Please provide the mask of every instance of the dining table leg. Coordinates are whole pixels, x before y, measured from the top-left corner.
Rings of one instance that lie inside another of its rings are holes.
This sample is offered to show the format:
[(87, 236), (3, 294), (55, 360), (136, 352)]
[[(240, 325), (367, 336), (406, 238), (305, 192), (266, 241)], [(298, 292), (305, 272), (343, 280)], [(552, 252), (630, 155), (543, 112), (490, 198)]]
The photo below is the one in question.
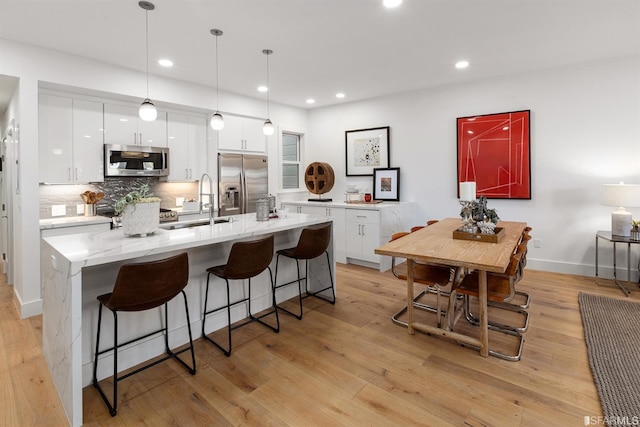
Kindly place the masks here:
[(407, 325), (409, 335), (414, 335), (413, 321), (414, 309), (414, 283), (413, 278), (414, 268), (414, 260), (408, 259), (406, 260), (407, 268)]
[(487, 294), (487, 272), (484, 270), (478, 270), (479, 282), (479, 296), (478, 300), (479, 304), (480, 324), (480, 340), (481, 344), (480, 349), (480, 353), (482, 357), (488, 357), (489, 355), (488, 333)]

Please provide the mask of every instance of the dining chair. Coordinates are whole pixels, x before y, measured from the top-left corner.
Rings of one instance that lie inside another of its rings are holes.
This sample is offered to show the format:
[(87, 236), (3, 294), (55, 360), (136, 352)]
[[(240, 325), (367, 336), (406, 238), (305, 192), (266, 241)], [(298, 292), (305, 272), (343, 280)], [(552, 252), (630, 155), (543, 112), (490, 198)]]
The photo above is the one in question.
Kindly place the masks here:
[[(414, 308), (426, 311), (437, 313), (437, 326), (441, 327), (441, 318), (447, 311), (442, 311), (441, 298), (449, 296), (449, 290), (456, 273), (456, 269), (433, 264), (413, 262), (413, 282), (427, 286), (414, 297), (413, 302)], [(407, 261), (398, 264), (396, 257), (392, 257), (391, 262), (392, 270), (392, 274), (399, 279), (406, 281), (408, 273), (408, 266)], [(408, 309), (406, 305), (392, 316), (392, 321), (398, 325), (407, 326), (407, 322), (399, 319)], [(428, 294), (436, 294), (436, 308), (430, 305), (419, 301)], [(397, 232), (392, 235), (390, 241), (396, 240), (410, 234), (409, 232)], [(423, 226), (416, 226), (411, 229), (414, 232), (425, 227)]]
[[(521, 260), (525, 249), (523, 245), (519, 245), (518, 250), (512, 256), (505, 273), (487, 272), (487, 306), (491, 303), (501, 303), (510, 301), (515, 296), (515, 285), (523, 275)], [(516, 337), (518, 341), (518, 350), (514, 356), (493, 350), (488, 351), (493, 355), (508, 360), (515, 361), (520, 360), (524, 342), (522, 332), (527, 330), (529, 319), (529, 313), (525, 310), (518, 311), (523, 317), (523, 327), (515, 327), (492, 320), (489, 313), (488, 325), (490, 329)], [(462, 307), (466, 320), (475, 325), (479, 325), (479, 319), (470, 312), (470, 297), (479, 297), (479, 275), (478, 271), (472, 271), (464, 276), (460, 282), (456, 284), (455, 293), (463, 296)]]

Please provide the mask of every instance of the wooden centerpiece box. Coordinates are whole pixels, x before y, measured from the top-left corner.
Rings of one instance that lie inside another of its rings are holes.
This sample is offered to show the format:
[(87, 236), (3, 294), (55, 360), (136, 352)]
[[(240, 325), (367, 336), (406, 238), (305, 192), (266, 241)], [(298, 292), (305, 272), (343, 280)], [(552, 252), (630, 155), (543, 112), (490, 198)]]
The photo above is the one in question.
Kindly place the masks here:
[(486, 242), (492, 243), (496, 243), (500, 242), (505, 235), (504, 228), (500, 227), (495, 227), (493, 234), (477, 233), (466, 232), (459, 229), (453, 231), (453, 239), (468, 240)]

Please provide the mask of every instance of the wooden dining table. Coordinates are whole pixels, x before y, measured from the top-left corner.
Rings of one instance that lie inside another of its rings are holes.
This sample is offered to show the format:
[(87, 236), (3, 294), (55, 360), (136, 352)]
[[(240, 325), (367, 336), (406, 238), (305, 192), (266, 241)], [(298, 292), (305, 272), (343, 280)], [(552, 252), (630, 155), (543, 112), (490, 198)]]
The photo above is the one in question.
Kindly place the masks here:
[(501, 221), (496, 225), (504, 230), (504, 236), (496, 243), (472, 240), (454, 239), (452, 233), (463, 225), (460, 218), (447, 218), (374, 249), (376, 254), (405, 258), (408, 266), (416, 262), (426, 262), (445, 266), (460, 267), (478, 271), (479, 281), (479, 293), (480, 337), (478, 338), (453, 331), (446, 322), (440, 327), (414, 321), (414, 293), (413, 268), (407, 268), (407, 326), (409, 334), (414, 334), (414, 330), (450, 338), (462, 343), (478, 347), (483, 358), (489, 356), (488, 317), (487, 312), (487, 272), (504, 273), (527, 224), (523, 222)]

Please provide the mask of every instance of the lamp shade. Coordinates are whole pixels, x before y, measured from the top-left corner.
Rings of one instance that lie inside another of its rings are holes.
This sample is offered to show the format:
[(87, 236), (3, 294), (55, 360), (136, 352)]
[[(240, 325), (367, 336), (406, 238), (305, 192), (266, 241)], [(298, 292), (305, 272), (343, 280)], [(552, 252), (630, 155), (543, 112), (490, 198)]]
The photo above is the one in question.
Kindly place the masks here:
[(603, 184), (602, 203), (604, 205), (620, 207), (640, 207), (640, 185), (626, 184), (621, 183), (619, 184)]
[(621, 184), (604, 184), (602, 194), (602, 204), (610, 206), (615, 206), (619, 208), (611, 214), (612, 228), (612, 235), (624, 237), (630, 237), (631, 226), (632, 222), (632, 214), (624, 209), (626, 207), (640, 207), (640, 185), (632, 185), (620, 183)]
[(270, 120), (266, 120), (263, 126), (263, 131), (264, 135), (269, 136), (273, 135), (275, 131), (275, 127), (274, 126)]
[(144, 100), (139, 109), (139, 116), (141, 120), (148, 121), (154, 121), (157, 117), (157, 112), (156, 108), (149, 98)]
[(220, 130), (224, 128), (224, 120), (222, 116), (219, 112), (217, 112), (211, 117), (210, 121), (210, 125), (212, 129), (216, 130)]

